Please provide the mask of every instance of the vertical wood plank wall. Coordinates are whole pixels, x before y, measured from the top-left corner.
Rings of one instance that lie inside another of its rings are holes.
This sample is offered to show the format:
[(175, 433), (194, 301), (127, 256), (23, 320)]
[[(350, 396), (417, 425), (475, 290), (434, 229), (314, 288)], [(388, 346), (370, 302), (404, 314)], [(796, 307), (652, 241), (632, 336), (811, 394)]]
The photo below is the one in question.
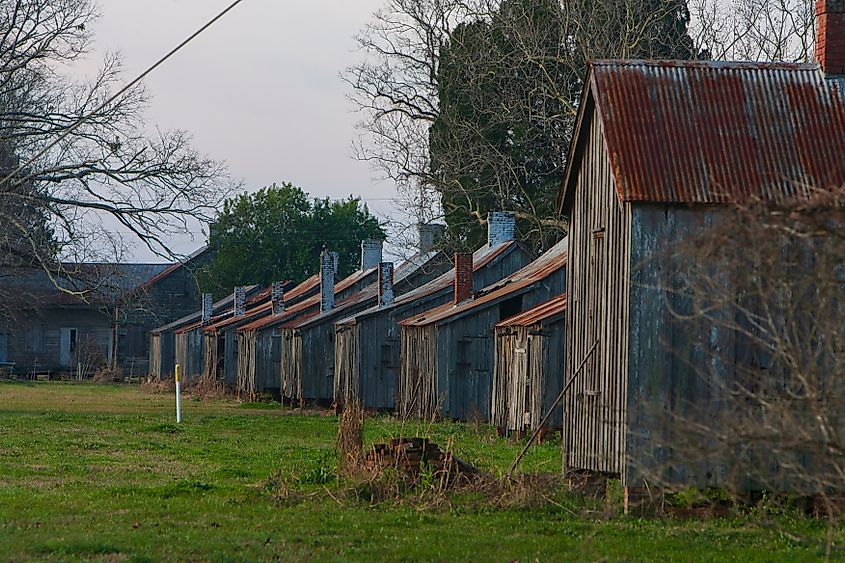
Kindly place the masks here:
[(621, 474), (624, 468), (625, 444), (625, 418), (627, 370), (630, 237), (630, 206), (619, 202), (603, 136), (600, 119), (593, 118), (574, 195), (569, 237), (569, 264), (567, 270), (568, 303), (565, 336), (566, 364), (564, 381), (569, 381), (594, 344), (599, 343), (570, 389), (564, 404), (565, 419), (564, 462), (565, 469), (582, 469)]
[(412, 417), (416, 418), (431, 419), (438, 410), (439, 399), (437, 388), (436, 347), (436, 335), (434, 325), (420, 327), (401, 327), (402, 348), (400, 378), (400, 415), (405, 418)]

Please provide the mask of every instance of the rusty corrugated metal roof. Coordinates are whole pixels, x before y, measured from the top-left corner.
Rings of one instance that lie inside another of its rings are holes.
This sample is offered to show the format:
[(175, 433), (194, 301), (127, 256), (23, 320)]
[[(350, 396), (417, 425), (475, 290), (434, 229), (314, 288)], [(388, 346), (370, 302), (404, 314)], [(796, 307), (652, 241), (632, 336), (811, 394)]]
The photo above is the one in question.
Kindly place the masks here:
[(425, 312), (400, 322), (401, 326), (425, 326), (447, 320), (454, 320), (475, 309), (485, 305), (495, 303), (537, 283), (545, 279), (566, 266), (567, 262), (567, 240), (565, 237), (536, 260), (509, 276), (479, 291), (472, 300), (457, 304), (449, 303)]
[[(845, 183), (845, 98), (835, 81), (826, 80), (815, 64), (652, 61), (592, 61), (581, 111), (600, 118), (620, 200), (674, 203), (719, 203), (754, 199), (780, 201), (806, 196), (806, 187), (839, 187)], [(562, 206), (577, 176), (584, 143), (574, 139), (560, 201)], [(576, 137), (586, 136), (590, 119), (580, 116)]]
[[(258, 330), (273, 325), (292, 320), (297, 314), (314, 307), (319, 307), (321, 296), (316, 294), (289, 307), (280, 315), (269, 315), (272, 308), (271, 304), (267, 303), (267, 309), (260, 315), (254, 316), (248, 324), (244, 324), (240, 329), (241, 331), (254, 330)], [(339, 282), (335, 286), (335, 294), (342, 292), (377, 271), (375, 267), (364, 271), (359, 270)], [(319, 284), (319, 276), (317, 276), (317, 284)], [(298, 290), (296, 287), (291, 293)], [(308, 283), (310, 279), (302, 283)], [(302, 294), (300, 290), (297, 295)], [(286, 293), (286, 302), (288, 296)]]
[[(453, 286), (454, 282), (454, 268), (427, 283), (413, 290), (407, 292), (397, 297), (392, 305), (384, 307), (377, 306), (364, 310), (357, 315), (340, 321), (335, 324), (342, 325), (353, 324), (357, 319), (377, 314), (398, 307), (409, 304)], [(487, 244), (473, 252), (473, 271), (479, 271), (498, 258), (516, 249), (521, 243), (517, 241), (509, 241), (491, 248)]]
[(526, 311), (504, 320), (494, 326), (498, 327), (521, 326), (530, 326), (536, 324), (553, 317), (561, 315), (565, 313), (567, 300), (566, 294), (563, 294)]

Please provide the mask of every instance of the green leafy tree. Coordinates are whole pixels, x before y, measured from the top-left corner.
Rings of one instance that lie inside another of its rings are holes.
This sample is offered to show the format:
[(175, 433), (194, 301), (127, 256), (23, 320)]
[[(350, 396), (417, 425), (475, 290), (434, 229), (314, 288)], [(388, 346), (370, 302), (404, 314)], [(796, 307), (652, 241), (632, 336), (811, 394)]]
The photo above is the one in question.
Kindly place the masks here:
[(209, 244), (215, 253), (215, 259), (198, 275), (201, 288), (220, 297), (227, 294), (236, 285), (257, 284), (268, 285), (274, 281), (290, 280), (296, 282), (302, 281), (317, 271), (320, 253), (324, 247), (339, 253), (339, 276), (346, 276), (358, 269), (360, 261), (360, 241), (367, 239), (385, 239), (385, 233), (378, 221), (358, 198), (350, 197), (344, 200), (312, 199), (300, 188), (288, 183), (264, 188), (254, 193), (245, 193), (226, 201), (216, 221), (211, 227)]

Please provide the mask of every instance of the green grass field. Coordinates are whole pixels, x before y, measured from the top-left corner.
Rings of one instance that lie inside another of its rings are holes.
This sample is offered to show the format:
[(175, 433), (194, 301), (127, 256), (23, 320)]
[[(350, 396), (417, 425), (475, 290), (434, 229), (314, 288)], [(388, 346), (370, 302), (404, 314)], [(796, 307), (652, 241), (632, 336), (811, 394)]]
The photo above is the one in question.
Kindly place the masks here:
[[(337, 418), (328, 416), (302, 416), (282, 410), (226, 401), (184, 401), (183, 425), (175, 425), (171, 396), (146, 393), (133, 386), (0, 383), (0, 560), (104, 560), (108, 561), (318, 559), (341, 560), (694, 560), (812, 560), (820, 556), (818, 548), (804, 546), (759, 525), (749, 516), (717, 520), (640, 519), (621, 516), (584, 515), (563, 490), (545, 507), (494, 509), (482, 503), (456, 499), (446, 507), (424, 510), (412, 503), (390, 502), (374, 504), (339, 495), (342, 484), (331, 479)], [(443, 446), (449, 441), (458, 455), (488, 471), (501, 475), (519, 450), (521, 445), (495, 436), (489, 429), (457, 424), (418, 428), (403, 427), (391, 418), (367, 420), (366, 442), (399, 435), (425, 434)], [(560, 461), (558, 445), (551, 444), (532, 449), (521, 469), (530, 472), (557, 472)], [(272, 476), (301, 485), (297, 499), (281, 503), (270, 484)], [(813, 520), (783, 518), (802, 534), (821, 538), (824, 528)]]

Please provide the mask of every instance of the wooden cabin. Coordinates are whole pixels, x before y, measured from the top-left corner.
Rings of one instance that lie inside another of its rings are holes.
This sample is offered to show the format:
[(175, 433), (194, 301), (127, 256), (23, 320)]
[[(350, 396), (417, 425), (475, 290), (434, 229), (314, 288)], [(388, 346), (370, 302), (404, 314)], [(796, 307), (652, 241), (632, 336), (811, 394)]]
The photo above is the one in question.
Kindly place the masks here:
[(230, 388), (234, 388), (236, 384), (238, 364), (237, 329), (241, 326), (268, 315), (271, 310), (272, 288), (264, 288), (252, 298), (246, 299), (245, 295), (239, 293), (240, 288), (236, 288), (233, 309), (230, 314), (222, 318), (216, 319), (202, 329), (202, 377), (205, 382), (222, 384)]
[(290, 299), (285, 296), (285, 305), (276, 310), (268, 303), (262, 313), (254, 315), (249, 321), (238, 324), (231, 333), (237, 345), (237, 362), (234, 372), (232, 385), (241, 397), (254, 397), (259, 393), (269, 393), (280, 400), (284, 395), (281, 373), (284, 344), (279, 336), (279, 327), (284, 323), (290, 323), (303, 316), (317, 314), (324, 303), (344, 299), (359, 292), (364, 288), (374, 283), (382, 253), (382, 241), (368, 240), (361, 243), (361, 269), (336, 283), (337, 265), (337, 254), (325, 250), (321, 256), (320, 271), (309, 284), (307, 289), (295, 288)]
[(413, 256), (402, 262), (394, 271), (392, 263), (380, 263), (377, 282), (321, 311), (298, 320), (281, 325), (282, 341), (287, 345), (288, 353), (282, 356), (282, 369), (287, 381), (286, 387), (291, 393), (288, 398), (298, 401), (314, 401), (320, 403), (332, 403), (335, 393), (335, 322), (381, 303), (384, 307), (394, 302), (395, 298), (424, 285), (445, 271), (449, 264), (442, 252), (433, 250)]
[(564, 289), (568, 242), (564, 239), (533, 262), (507, 277), (477, 292), (472, 291), (472, 271), (471, 258), (463, 261), (456, 256), (454, 301), (400, 322), (402, 345), (399, 390), (401, 416), (406, 417), (490, 421), (493, 381), (494, 347), (493, 326), (502, 321), (562, 293)]
[[(562, 213), (570, 217), (568, 285), (565, 338), (565, 382), (576, 377), (565, 399), (564, 468), (620, 475), (625, 487), (642, 487), (645, 471), (665, 471), (663, 481), (696, 486), (719, 486), (720, 467), (688, 467), (654, 438), (671, 432), (678, 405), (695, 405), (698, 412), (718, 413), (719, 397), (710, 386), (690, 383), (696, 381), (696, 348), (735, 340), (731, 335), (687, 334), (677, 330), (669, 307), (672, 297), (664, 290), (673, 274), (651, 258), (721, 219), (727, 203), (750, 200), (785, 201), (799, 196), (801, 186), (840, 186), (845, 184), (845, 104), (836, 80), (828, 80), (817, 65), (770, 63), (595, 61), (590, 66), (559, 200)], [(724, 346), (723, 377), (729, 381), (741, 354), (732, 346)]]
[[(164, 326), (153, 329), (150, 334), (150, 341), (149, 376), (155, 380), (159, 381), (173, 378), (176, 363), (176, 331), (202, 322), (203, 311), (199, 310)], [(233, 306), (234, 296), (230, 295), (212, 304), (209, 313), (209, 323), (211, 318), (224, 316)], [(247, 287), (247, 296), (251, 297), (261, 289), (258, 285)]]
[[(399, 387), (400, 357), (401, 348), (399, 322), (410, 317), (452, 301), (453, 297), (455, 270), (451, 269), (422, 286), (397, 296), (391, 304), (380, 303), (335, 323), (335, 365), (336, 369), (334, 400), (339, 404), (352, 400), (360, 401), (366, 409), (396, 410)], [(498, 212), (495, 220), (488, 220), (488, 243), (473, 254), (473, 289), (478, 290), (500, 280), (529, 263), (534, 257), (522, 243), (514, 241), (514, 218), (512, 214)]]
[(563, 387), (564, 339), (566, 300), (565, 294), (553, 298), (533, 308), (502, 321), (495, 326), (495, 355), (491, 412), (492, 424), (507, 432), (529, 432), (535, 430), (548, 414), (545, 428), (562, 428), (562, 408), (558, 398)]
[(271, 309), (267, 314), (254, 319), (237, 329), (238, 347), (238, 371), (235, 389), (239, 396), (247, 398), (256, 398), (259, 393), (267, 393), (281, 401), (281, 388), (279, 374), (280, 369), (279, 358), (281, 347), (277, 336), (272, 329), (264, 330), (264, 327), (273, 327), (283, 319), (292, 319), (306, 313), (317, 304), (316, 295), (320, 288), (320, 275), (316, 274), (287, 292), (277, 297), (275, 306), (271, 301)]

